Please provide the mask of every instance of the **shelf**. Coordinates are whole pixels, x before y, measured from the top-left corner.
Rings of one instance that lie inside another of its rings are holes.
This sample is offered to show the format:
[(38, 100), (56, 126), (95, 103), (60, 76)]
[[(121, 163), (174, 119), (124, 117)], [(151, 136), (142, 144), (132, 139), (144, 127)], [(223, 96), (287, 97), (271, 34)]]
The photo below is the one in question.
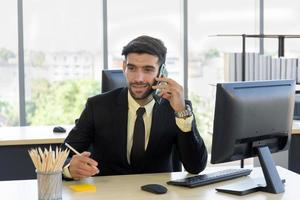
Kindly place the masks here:
[(211, 35), (211, 36), (216, 37), (242, 37), (242, 79), (244, 82), (245, 78), (245, 62), (246, 42), (246, 38), (277, 38), (278, 40), (278, 57), (284, 57), (284, 39), (287, 38), (300, 38), (300, 35), (294, 34), (219, 34), (215, 35)]

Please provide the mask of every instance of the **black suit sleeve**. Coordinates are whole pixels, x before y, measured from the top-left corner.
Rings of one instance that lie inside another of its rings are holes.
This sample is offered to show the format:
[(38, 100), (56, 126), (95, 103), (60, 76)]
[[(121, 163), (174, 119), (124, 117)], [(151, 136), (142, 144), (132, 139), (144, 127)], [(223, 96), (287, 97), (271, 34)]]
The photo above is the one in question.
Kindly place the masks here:
[[(185, 132), (179, 131), (177, 143), (180, 158), (183, 164), (185, 169), (190, 173), (197, 174), (204, 170), (206, 166), (207, 162), (207, 152), (206, 147), (197, 129), (196, 122), (194, 117), (192, 124), (192, 128), (191, 132)], [(191, 106), (191, 102), (187, 102), (190, 106)]]
[(77, 121), (74, 128), (71, 130), (65, 141), (73, 147), (79, 152), (87, 151), (91, 145), (94, 131), (94, 127), (93, 114), (92, 104), (88, 98), (85, 108), (82, 113), (80, 117)]

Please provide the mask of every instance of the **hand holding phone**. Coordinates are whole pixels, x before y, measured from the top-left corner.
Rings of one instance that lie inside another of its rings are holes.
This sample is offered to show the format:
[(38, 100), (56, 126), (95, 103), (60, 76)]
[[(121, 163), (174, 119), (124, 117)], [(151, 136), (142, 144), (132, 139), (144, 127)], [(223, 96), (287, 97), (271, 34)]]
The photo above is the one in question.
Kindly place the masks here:
[(185, 105), (183, 87), (174, 80), (170, 78), (167, 78), (167, 73), (164, 63), (160, 68), (159, 73), (156, 79), (157, 81), (153, 85), (153, 96), (156, 102), (160, 104), (162, 99), (165, 99), (169, 101), (172, 108), (177, 112), (184, 110), (185, 110)]

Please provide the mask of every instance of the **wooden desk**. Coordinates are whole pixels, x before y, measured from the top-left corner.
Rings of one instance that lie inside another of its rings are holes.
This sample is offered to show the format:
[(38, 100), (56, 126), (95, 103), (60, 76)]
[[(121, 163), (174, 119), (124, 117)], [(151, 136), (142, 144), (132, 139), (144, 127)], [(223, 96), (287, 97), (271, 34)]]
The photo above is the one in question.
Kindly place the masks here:
[(66, 127), (66, 133), (53, 133), (53, 128), (56, 126), (37, 126), (11, 127), (0, 127), (0, 146), (20, 145), (39, 144), (45, 144), (62, 143), (70, 130), (71, 130), (72, 126), (71, 125), (63, 126), (65, 129)]
[(49, 148), (49, 144), (53, 147), (61, 144), (64, 140), (68, 133), (73, 126), (62, 126), (66, 128), (66, 133), (53, 133), (54, 126), (22, 127), (0, 127), (0, 161), (1, 165), (0, 176), (0, 180), (11, 180), (32, 179), (36, 177), (35, 171), (31, 160), (28, 154), (28, 150), (32, 148), (39, 147), (45, 147)]
[[(300, 175), (278, 166), (277, 168), (281, 177), (286, 179), (285, 189), (285, 193), (279, 194), (273, 194), (262, 192), (258, 192), (243, 196), (238, 196), (217, 192), (216, 193), (215, 188), (228, 184), (249, 179), (252, 177), (260, 177), (261, 173), (260, 168), (255, 168), (249, 177), (245, 177), (232, 180), (204, 186), (191, 189), (182, 187), (167, 185), (166, 182), (172, 178), (181, 178), (186, 176), (186, 173), (179, 172), (173, 173), (164, 173), (137, 175), (115, 176), (107, 176), (90, 178), (80, 182), (95, 184), (97, 189), (97, 192), (74, 192), (69, 189), (68, 185), (79, 183), (79, 182), (64, 182), (63, 191), (63, 200), (93, 200), (97, 199), (104, 200), (142, 200), (146, 199), (175, 200), (201, 200), (230, 200), (235, 199), (264, 200), (268, 199), (273, 200), (287, 200), (296, 199), (300, 194), (299, 186), (300, 179)], [(37, 184), (36, 180), (26, 180), (24, 181), (0, 181), (1, 195), (1, 199), (12, 200), (33, 200), (37, 199)], [(164, 185), (168, 188), (168, 193), (161, 195), (157, 195), (140, 190), (140, 186), (150, 183), (156, 183)], [(217, 170), (215, 168), (209, 168), (205, 172)]]
[(292, 134), (300, 134), (300, 120), (294, 120), (293, 123)]
[[(0, 127), (0, 161), (1, 165), (0, 176), (0, 180), (15, 180), (32, 179), (36, 177), (32, 162), (29, 157), (27, 152), (29, 148), (41, 147), (45, 147), (49, 148), (49, 144), (50, 145), (54, 146), (62, 144), (64, 140), (73, 126), (72, 124), (67, 126), (63, 125), (66, 129), (66, 133), (53, 133), (53, 126), (23, 127)], [(293, 134), (299, 133), (300, 137), (300, 120), (298, 123), (294, 123), (293, 128)], [(294, 158), (290, 156), (290, 160), (298, 160), (298, 158)], [(22, 168), (18, 167), (21, 163)], [(292, 168), (288, 167), (294, 171), (292, 166)], [(300, 164), (299, 169), (300, 171)]]

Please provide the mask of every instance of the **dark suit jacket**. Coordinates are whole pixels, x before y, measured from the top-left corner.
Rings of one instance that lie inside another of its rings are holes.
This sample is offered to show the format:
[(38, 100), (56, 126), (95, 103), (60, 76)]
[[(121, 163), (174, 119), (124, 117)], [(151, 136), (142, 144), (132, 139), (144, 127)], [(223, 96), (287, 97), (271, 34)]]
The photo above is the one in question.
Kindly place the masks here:
[[(92, 145), (92, 158), (98, 162), (100, 173), (99, 175), (107, 175), (128, 174), (135, 173), (131, 167), (127, 160), (127, 129), (128, 107), (128, 92), (127, 88), (121, 88), (89, 98), (86, 104), (86, 106), (74, 128), (71, 131), (65, 141), (80, 152), (86, 151)], [(145, 173), (168, 172), (172, 171), (171, 156), (172, 147), (175, 145), (179, 153), (179, 156), (186, 170), (191, 173), (198, 173), (205, 168), (207, 160), (207, 152), (203, 141), (199, 134), (194, 120), (192, 127), (192, 131), (188, 133), (183, 133), (176, 124), (175, 120), (174, 111), (167, 100), (163, 100), (160, 104), (154, 103), (152, 122), (150, 136), (144, 159), (144, 164), (139, 173)]]

